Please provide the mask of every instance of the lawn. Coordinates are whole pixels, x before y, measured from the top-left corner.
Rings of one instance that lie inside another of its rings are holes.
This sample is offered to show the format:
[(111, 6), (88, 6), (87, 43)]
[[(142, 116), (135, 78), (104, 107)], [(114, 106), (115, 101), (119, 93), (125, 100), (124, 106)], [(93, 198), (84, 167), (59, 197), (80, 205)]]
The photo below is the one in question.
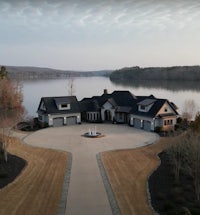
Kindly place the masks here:
[[(27, 161), (27, 165), (22, 172), (13, 183), (10, 184), (3, 189), (0, 189), (0, 215), (6, 215), (4, 214), (15, 215), (57, 215), (58, 206), (61, 195), (63, 180), (67, 162), (67, 153), (59, 151), (52, 150), (33, 147), (21, 143), (15, 139), (10, 144), (8, 149), (10, 153), (20, 157)], [(159, 160), (156, 155), (164, 149), (169, 146), (168, 139), (161, 139), (158, 143), (148, 146), (140, 148), (128, 150), (119, 150), (102, 153), (101, 157), (106, 171), (121, 211), (122, 215), (148, 215), (153, 214), (148, 204), (147, 191), (147, 182), (149, 174), (158, 166)]]
[(60, 200), (64, 176), (66, 168), (67, 160), (67, 153), (65, 152), (39, 148), (29, 146), (25, 144), (21, 144), (18, 140), (14, 139), (9, 145), (8, 150), (10, 153), (20, 157), (27, 161), (27, 164), (20, 175), (11, 183), (2, 189), (0, 189), (0, 215), (57, 215), (58, 205)]
[(152, 172), (159, 165), (160, 161), (157, 156), (157, 154), (169, 146), (168, 139), (161, 139), (158, 143), (148, 146), (140, 148), (129, 150), (120, 150), (102, 153), (101, 158), (108, 177), (113, 190), (120, 209), (122, 215), (148, 215), (153, 214), (151, 208), (149, 207), (147, 193), (147, 183), (148, 177)]

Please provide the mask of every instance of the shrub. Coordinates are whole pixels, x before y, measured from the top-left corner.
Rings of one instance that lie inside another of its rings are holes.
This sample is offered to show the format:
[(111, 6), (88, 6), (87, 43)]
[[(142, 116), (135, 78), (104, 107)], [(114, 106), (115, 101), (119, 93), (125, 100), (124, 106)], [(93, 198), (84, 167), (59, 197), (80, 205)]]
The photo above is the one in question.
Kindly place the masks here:
[(165, 200), (166, 199), (166, 195), (164, 193), (158, 192), (156, 196), (157, 199), (160, 200)]
[(187, 215), (191, 215), (191, 213), (189, 209), (185, 207), (183, 207), (179, 210), (181, 211), (177, 214), (184, 215), (182, 214)]
[(174, 202), (178, 204), (183, 204), (187, 203), (187, 202), (183, 196), (175, 196), (174, 198)]
[(174, 203), (168, 200), (166, 203), (165, 201), (164, 208), (166, 211), (169, 211), (173, 209), (174, 211), (175, 207)]
[(162, 131), (162, 127), (161, 126), (157, 126), (155, 129), (156, 134), (157, 133), (160, 133)]
[(175, 197), (175, 198), (182, 195), (183, 193), (183, 189), (180, 187), (173, 187), (170, 191), (170, 195), (171, 197)]
[(7, 178), (8, 176), (8, 174), (6, 170), (4, 170), (6, 169), (1, 166), (0, 167), (0, 178)]
[(200, 209), (198, 208), (191, 208), (189, 209), (192, 215), (199, 215), (200, 213)]
[(184, 190), (187, 192), (194, 192), (194, 189), (192, 185), (190, 184), (188, 184), (184, 186)]

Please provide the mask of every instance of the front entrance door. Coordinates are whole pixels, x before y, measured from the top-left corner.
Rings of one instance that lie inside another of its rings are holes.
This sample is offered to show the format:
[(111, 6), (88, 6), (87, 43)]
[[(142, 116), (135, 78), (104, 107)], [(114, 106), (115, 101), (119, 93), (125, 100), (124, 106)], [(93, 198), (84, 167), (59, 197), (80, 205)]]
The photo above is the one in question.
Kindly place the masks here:
[(105, 118), (104, 116), (105, 120), (106, 121), (111, 121), (111, 111), (110, 110), (106, 110), (104, 113)]

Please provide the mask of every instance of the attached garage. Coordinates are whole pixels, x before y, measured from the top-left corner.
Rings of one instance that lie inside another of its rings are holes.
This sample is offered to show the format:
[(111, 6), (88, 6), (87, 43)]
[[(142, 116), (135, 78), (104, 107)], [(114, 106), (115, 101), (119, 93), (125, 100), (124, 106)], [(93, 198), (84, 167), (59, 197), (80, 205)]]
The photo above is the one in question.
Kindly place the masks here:
[(147, 131), (151, 131), (151, 122), (149, 121), (144, 120), (143, 122), (144, 124), (143, 123), (144, 127), (144, 130)]
[(67, 125), (73, 125), (77, 124), (77, 117), (75, 116), (73, 117), (67, 117)]
[(60, 127), (64, 125), (64, 118), (62, 117), (58, 117), (60, 118), (54, 118), (53, 121), (53, 127)]

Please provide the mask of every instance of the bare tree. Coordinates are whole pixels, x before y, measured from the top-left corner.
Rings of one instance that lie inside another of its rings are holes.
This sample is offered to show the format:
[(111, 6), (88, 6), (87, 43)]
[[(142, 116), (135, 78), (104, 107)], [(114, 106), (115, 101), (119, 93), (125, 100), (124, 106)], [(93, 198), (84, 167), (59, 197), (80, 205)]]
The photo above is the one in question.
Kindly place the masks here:
[(188, 120), (189, 121), (191, 121), (195, 116), (197, 112), (197, 107), (198, 109), (197, 105), (193, 99), (188, 99), (187, 101), (186, 99), (183, 105), (183, 108), (182, 117)]
[(11, 133), (11, 128), (17, 124), (21, 119), (23, 117), (24, 109), (22, 105), (22, 95), (21, 88), (19, 84), (19, 83), (6, 79), (0, 79), (0, 122), (1, 136), (0, 141), (3, 143), (1, 144), (3, 148), (5, 160), (7, 160), (7, 148), (9, 141), (9, 137)]
[(200, 134), (196, 132), (191, 132), (179, 137), (176, 140), (176, 141), (168, 151), (167, 150), (170, 159), (172, 163), (175, 177), (175, 180), (179, 180), (180, 174), (180, 170), (184, 170), (184, 174), (192, 176), (195, 190), (196, 199), (200, 201), (200, 143)]
[(68, 95), (70, 96), (74, 96), (75, 94), (75, 78), (73, 76), (69, 76), (67, 85)]
[(187, 157), (187, 161), (184, 166), (184, 168), (187, 174), (191, 175), (193, 179), (195, 191), (197, 201), (198, 200), (200, 200), (200, 143), (200, 135), (197, 133), (190, 133), (192, 134), (188, 135), (187, 144), (187, 151), (188, 155)]
[(191, 126), (192, 131), (197, 132), (199, 132), (200, 134), (200, 112), (198, 112), (195, 117), (195, 119), (193, 123), (192, 121), (190, 128)]
[(172, 143), (172, 145), (167, 151), (167, 153), (169, 157), (170, 161), (172, 165), (174, 175), (175, 179), (175, 181), (179, 181), (180, 175), (180, 171), (183, 165), (184, 155), (185, 150), (185, 146), (184, 141), (185, 143), (185, 137), (183, 136), (179, 136), (179, 137), (171, 139)]

